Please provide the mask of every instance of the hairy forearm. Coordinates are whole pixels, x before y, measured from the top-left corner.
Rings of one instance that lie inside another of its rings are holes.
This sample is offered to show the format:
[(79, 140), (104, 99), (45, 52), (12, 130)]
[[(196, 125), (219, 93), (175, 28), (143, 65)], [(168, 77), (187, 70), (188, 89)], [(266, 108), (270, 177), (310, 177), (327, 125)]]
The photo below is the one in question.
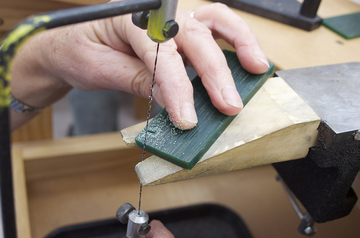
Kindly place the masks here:
[[(17, 53), (13, 62), (11, 77), (11, 91), (14, 97), (20, 101), (28, 105), (39, 108), (47, 107), (65, 95), (71, 88), (68, 84), (53, 74), (51, 55), (51, 48), (49, 43), (55, 35), (50, 32), (41, 33), (31, 38)], [(31, 113), (23, 114), (12, 111), (11, 114), (11, 129), (14, 130), (34, 117), (36, 113)]]

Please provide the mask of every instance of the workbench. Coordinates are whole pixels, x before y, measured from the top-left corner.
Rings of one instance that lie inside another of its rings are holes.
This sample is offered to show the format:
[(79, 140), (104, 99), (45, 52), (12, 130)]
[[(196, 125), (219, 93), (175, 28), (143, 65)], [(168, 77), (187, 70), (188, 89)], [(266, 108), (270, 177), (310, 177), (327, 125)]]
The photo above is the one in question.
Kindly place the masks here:
[[(142, 150), (135, 148), (131, 148), (122, 143), (120, 133), (111, 133), (51, 141), (31, 142), (13, 145), (14, 180), (19, 232), (19, 237), (28, 237), (39, 238), (62, 226), (113, 218), (119, 206), (126, 202), (137, 204), (139, 189), (139, 182), (133, 169), (141, 157)], [(143, 191), (142, 209), (148, 212), (204, 203), (213, 203), (220, 204), (232, 209), (242, 217), (254, 237), (303, 237), (297, 230), (299, 220), (288, 199), (280, 183), (275, 180), (276, 172), (271, 166), (262, 166), (253, 168), (157, 186), (145, 187)], [(359, 236), (360, 209), (356, 206), (349, 216), (329, 223), (315, 224), (318, 231), (317, 237), (341, 237), (354, 238)]]
[[(137, 204), (139, 183), (133, 168), (141, 157), (141, 150), (127, 147), (122, 141), (119, 133), (105, 134), (57, 140), (17, 143), (13, 145), (13, 169), (18, 232), (19, 237), (42, 237), (58, 227), (114, 217), (117, 207), (126, 202)], [(303, 237), (297, 231), (299, 221), (281, 186), (275, 179), (276, 173), (271, 166), (259, 166), (259, 167), (199, 178), (191, 180), (145, 188), (143, 194), (143, 209), (148, 212), (201, 203), (215, 203), (224, 205), (236, 211), (244, 220), (254, 237)], [(324, 27), (308, 32), (247, 13), (235, 10), (252, 28), (269, 60), (275, 63), (278, 70), (356, 61), (360, 61), (360, 39), (346, 40)], [(317, 237), (360, 237), (360, 207), (356, 206), (349, 216), (329, 223), (315, 224), (318, 231)], [(322, 17), (327, 17), (360, 11), (360, 6), (349, 1), (331, 0), (322, 0), (318, 14)], [(179, 8), (188, 11), (210, 2), (190, 0), (179, 0)], [(85, 0), (64, 0), (71, 3), (84, 4)], [(359, 188), (360, 183), (357, 179), (354, 185)], [(229, 47), (223, 42), (219, 42), (225, 48)]]

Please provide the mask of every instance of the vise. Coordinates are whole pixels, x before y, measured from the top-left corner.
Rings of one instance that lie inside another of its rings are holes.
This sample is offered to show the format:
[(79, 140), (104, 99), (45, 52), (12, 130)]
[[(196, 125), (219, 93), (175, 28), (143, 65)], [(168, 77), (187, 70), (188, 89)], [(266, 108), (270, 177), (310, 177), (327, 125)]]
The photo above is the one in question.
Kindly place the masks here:
[(275, 72), (279, 77), (283, 78), (302, 99), (319, 115), (322, 120), (318, 128), (319, 133), (317, 145), (310, 148), (307, 157), (300, 159), (272, 164), (286, 184), (307, 210), (314, 220), (319, 223), (330, 221), (348, 215), (356, 203), (357, 197), (351, 186), (360, 168), (360, 99), (359, 95), (360, 81), (360, 63), (348, 63), (281, 71)]

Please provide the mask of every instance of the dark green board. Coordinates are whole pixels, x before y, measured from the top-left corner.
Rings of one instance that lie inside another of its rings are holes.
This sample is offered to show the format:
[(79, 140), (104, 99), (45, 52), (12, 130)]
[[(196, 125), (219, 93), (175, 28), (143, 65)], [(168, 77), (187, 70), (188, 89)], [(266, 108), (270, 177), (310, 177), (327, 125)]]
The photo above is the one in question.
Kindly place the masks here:
[[(192, 169), (210, 147), (236, 116), (227, 116), (221, 113), (213, 106), (209, 97), (204, 87), (201, 82), (201, 79), (197, 76), (192, 82), (194, 89), (194, 96), (195, 108), (198, 118), (198, 124), (194, 129), (185, 131), (176, 128), (170, 120), (168, 114), (164, 108), (149, 124), (146, 142), (146, 150), (160, 157), (186, 169)], [(274, 72), (274, 64), (270, 63), (271, 66), (265, 74), (258, 75), (250, 74), (242, 68), (237, 58), (236, 53), (228, 51), (224, 51), (226, 58), (237, 88), (245, 106), (258, 90)], [(145, 129), (143, 129), (136, 138), (136, 143), (138, 147), (143, 148), (143, 144), (145, 135)]]
[(323, 19), (323, 25), (327, 27), (343, 37), (347, 39), (351, 39), (360, 36), (360, 12), (356, 12), (358, 13), (349, 14)]

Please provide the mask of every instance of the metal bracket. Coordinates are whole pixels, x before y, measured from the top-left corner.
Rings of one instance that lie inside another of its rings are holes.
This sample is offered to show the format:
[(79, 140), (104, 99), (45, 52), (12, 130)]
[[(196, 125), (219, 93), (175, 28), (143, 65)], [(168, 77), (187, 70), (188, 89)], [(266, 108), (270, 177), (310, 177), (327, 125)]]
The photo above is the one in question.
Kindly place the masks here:
[(322, 0), (305, 0), (302, 4), (295, 0), (210, 0), (216, 2), (221, 2), (231, 7), (270, 19), (308, 31), (312, 31), (320, 26), (323, 20), (318, 16), (316, 14), (321, 1)]

